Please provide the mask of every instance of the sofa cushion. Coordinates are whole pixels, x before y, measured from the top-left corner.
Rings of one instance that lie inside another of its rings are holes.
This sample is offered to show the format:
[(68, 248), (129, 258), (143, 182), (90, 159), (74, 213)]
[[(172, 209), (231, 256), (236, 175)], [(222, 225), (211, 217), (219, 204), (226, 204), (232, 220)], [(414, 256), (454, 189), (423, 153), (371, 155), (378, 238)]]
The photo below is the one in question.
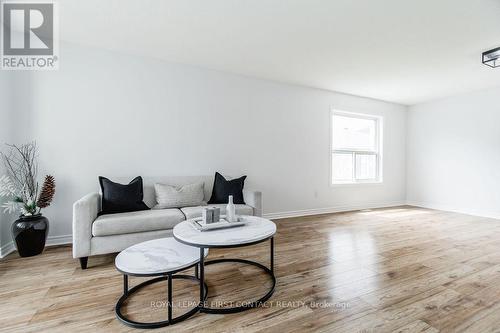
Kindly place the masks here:
[(102, 210), (99, 215), (119, 213), (147, 210), (150, 208), (143, 202), (143, 184), (142, 177), (139, 176), (135, 178), (127, 184), (122, 184), (116, 183), (104, 177), (100, 176), (99, 181), (101, 187), (102, 197)]
[(154, 185), (157, 204), (153, 209), (177, 208), (189, 206), (198, 206), (204, 204), (204, 183), (200, 183), (188, 184), (180, 186), (176, 186), (157, 183)]
[(236, 179), (228, 180), (223, 176), (216, 171), (212, 194), (208, 204), (228, 204), (228, 196), (233, 195), (233, 204), (245, 204), (242, 191), (244, 187), (244, 183), (247, 176), (243, 176)]
[(105, 236), (141, 232), (150, 231), (171, 229), (177, 224), (185, 219), (183, 213), (178, 209), (165, 209), (161, 210), (152, 210), (142, 211), (123, 213), (103, 215), (98, 217), (94, 222), (92, 226), (92, 232), (93, 236)]
[[(182, 213), (184, 213), (186, 219), (190, 219), (194, 218), (201, 217), (203, 208), (212, 207), (217, 207), (221, 209), (221, 215), (226, 215), (226, 204), (213, 204), (213, 205), (181, 208)], [(254, 215), (253, 207), (247, 205), (241, 204), (235, 204), (235, 210), (237, 215)]]

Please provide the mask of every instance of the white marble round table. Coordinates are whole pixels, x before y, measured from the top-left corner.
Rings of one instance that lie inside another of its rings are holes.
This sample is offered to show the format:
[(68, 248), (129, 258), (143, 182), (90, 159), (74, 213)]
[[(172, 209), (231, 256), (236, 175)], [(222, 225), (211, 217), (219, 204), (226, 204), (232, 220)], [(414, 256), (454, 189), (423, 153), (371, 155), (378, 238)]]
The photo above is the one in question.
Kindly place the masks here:
[[(192, 266), (199, 262), (199, 252), (196, 248), (177, 242), (173, 237), (147, 241), (131, 246), (119, 253), (115, 259), (115, 265), (118, 270), (124, 274), (134, 276), (147, 276), (164, 275), (168, 273), (176, 272)], [(208, 255), (208, 248), (204, 255)]]
[[(200, 308), (200, 312), (221, 314), (241, 312), (258, 306), (262, 304), (271, 297), (274, 291), (276, 283), (276, 279), (274, 275), (274, 236), (276, 232), (276, 226), (274, 222), (260, 217), (252, 216), (239, 216), (240, 219), (248, 223), (244, 225), (230, 228), (204, 231), (199, 231), (191, 224), (191, 220), (185, 221), (176, 225), (173, 230), (173, 235), (176, 240), (182, 243), (199, 248), (199, 270), (200, 292), (200, 304), (205, 303), (205, 299), (207, 298), (204, 279), (205, 279), (204, 269), (206, 265), (228, 262), (244, 264), (255, 266), (264, 271), (272, 279), (272, 286), (268, 292), (262, 297), (256, 301), (246, 303), (242, 306), (225, 308), (212, 308), (205, 305)], [(209, 248), (230, 248), (248, 246), (270, 240), (270, 268), (251, 260), (226, 258), (213, 260), (205, 262), (204, 257), (205, 251)]]
[[(200, 251), (196, 248), (177, 242), (173, 237), (165, 238), (147, 241), (131, 246), (119, 253), (115, 259), (115, 266), (123, 275), (123, 294), (119, 299), (115, 307), (115, 312), (118, 319), (126, 325), (136, 328), (157, 328), (167, 326), (183, 320), (193, 315), (199, 311), (202, 306), (202, 303), (185, 313), (174, 318), (172, 316), (172, 280), (176, 279), (191, 280), (199, 283), (198, 272), (198, 266), (200, 255)], [(132, 320), (122, 314), (121, 309), (128, 297), (142, 288), (152, 283), (166, 281), (168, 285), (167, 301), (168, 319), (157, 322), (140, 322)], [(130, 289), (128, 287), (128, 276), (159, 276), (155, 278), (148, 280), (137, 285)], [(174, 274), (192, 267), (196, 268), (194, 276), (182, 274)], [(208, 287), (203, 283), (202, 288), (203, 292), (208, 294)], [(208, 256), (208, 248), (202, 252), (202, 257)]]
[(174, 238), (180, 242), (189, 245), (197, 247), (215, 248), (220, 247), (237, 247), (266, 240), (273, 236), (276, 232), (276, 226), (274, 222), (260, 217), (252, 216), (240, 216), (239, 219), (247, 223), (245, 225), (231, 228), (210, 230), (202, 232), (194, 228), (191, 224), (191, 220), (185, 221), (178, 224), (174, 227), (173, 232)]

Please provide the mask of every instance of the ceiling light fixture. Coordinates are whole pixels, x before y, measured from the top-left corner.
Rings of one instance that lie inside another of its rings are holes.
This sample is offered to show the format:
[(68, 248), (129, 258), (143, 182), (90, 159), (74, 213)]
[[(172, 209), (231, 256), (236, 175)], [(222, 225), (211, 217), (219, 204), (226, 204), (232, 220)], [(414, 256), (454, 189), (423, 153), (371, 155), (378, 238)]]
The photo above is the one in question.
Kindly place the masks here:
[(493, 68), (498, 67), (500, 66), (500, 47), (493, 49), (482, 53), (482, 62), (483, 64)]

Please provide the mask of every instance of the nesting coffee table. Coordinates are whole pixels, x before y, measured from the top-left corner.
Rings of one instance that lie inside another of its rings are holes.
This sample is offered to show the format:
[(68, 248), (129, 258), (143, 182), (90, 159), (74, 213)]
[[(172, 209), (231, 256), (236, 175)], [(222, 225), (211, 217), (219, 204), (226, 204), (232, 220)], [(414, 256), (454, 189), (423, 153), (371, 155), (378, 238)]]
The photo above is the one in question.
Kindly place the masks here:
[[(135, 328), (157, 328), (174, 324), (187, 318), (198, 312), (221, 314), (241, 312), (258, 306), (270, 298), (274, 291), (276, 283), (276, 279), (274, 275), (274, 236), (276, 232), (276, 225), (271, 221), (263, 218), (251, 216), (243, 216), (239, 218), (247, 224), (225, 229), (212, 230), (200, 232), (193, 227), (190, 220), (179, 223), (173, 229), (173, 237), (159, 239), (143, 242), (132, 246), (121, 252), (115, 259), (115, 266), (123, 275), (123, 294), (119, 299), (115, 307), (116, 316), (122, 323)], [(242, 302), (241, 306), (218, 308), (207, 307), (206, 300), (209, 292), (205, 279), (205, 265), (229, 262), (251, 265), (257, 267), (267, 274), (272, 279), (272, 285), (265, 295), (256, 301), (248, 302)], [(130, 319), (122, 313), (122, 308), (128, 297), (146, 286), (163, 281), (167, 283), (167, 319), (157, 322), (140, 322)], [(248, 246), (263, 242), (270, 240), (270, 264), (269, 268), (260, 263), (243, 259), (231, 259), (227, 258), (205, 261), (209, 248), (231, 248)], [(199, 301), (196, 306), (185, 313), (176, 317), (172, 315), (172, 302), (173, 292), (172, 283), (174, 279), (190, 280), (199, 285)], [(155, 277), (129, 289), (128, 276)], [(178, 273), (190, 268), (195, 268), (194, 276)]]
[[(177, 273), (195, 266), (196, 272), (199, 259), (197, 249), (180, 243), (171, 237), (147, 241), (132, 246), (119, 253), (115, 260), (115, 266), (123, 275), (123, 294), (119, 299), (115, 307), (115, 312), (117, 317), (122, 323), (135, 328), (157, 328), (167, 326), (178, 322), (188, 318), (198, 312), (200, 304), (187, 312), (175, 318), (172, 315), (172, 298), (173, 294), (172, 281), (174, 279), (192, 280), (196, 283), (200, 280), (195, 276), (176, 274)], [(154, 283), (166, 281), (168, 319), (157, 322), (140, 322), (130, 319), (122, 313), (122, 307), (128, 297), (143, 288)], [(128, 280), (129, 276), (150, 277), (156, 277), (139, 284), (129, 289), (129, 285)], [(207, 292), (207, 287), (204, 283), (202, 287)], [(208, 255), (208, 251), (204, 251), (203, 256)]]
[[(274, 273), (274, 236), (276, 232), (276, 226), (274, 222), (260, 217), (252, 216), (240, 216), (240, 219), (248, 223), (244, 226), (200, 232), (193, 227), (190, 220), (182, 222), (176, 225), (173, 230), (173, 235), (175, 239), (181, 243), (191, 246), (199, 248), (199, 277), (200, 293), (199, 297), (201, 305), (199, 311), (206, 313), (213, 313), (220, 314), (241, 312), (256, 307), (260, 305), (271, 297), (274, 291), (276, 283), (276, 279)], [(205, 303), (206, 296), (205, 283), (205, 266), (222, 263), (230, 262), (251, 265), (259, 268), (269, 276), (272, 281), (272, 285), (268, 292), (256, 301), (244, 303), (244, 305), (234, 307), (214, 308), (208, 307)], [(208, 261), (204, 260), (207, 249), (212, 248), (232, 248), (249, 246), (270, 240), (270, 268), (258, 263), (250, 260), (225, 258)]]

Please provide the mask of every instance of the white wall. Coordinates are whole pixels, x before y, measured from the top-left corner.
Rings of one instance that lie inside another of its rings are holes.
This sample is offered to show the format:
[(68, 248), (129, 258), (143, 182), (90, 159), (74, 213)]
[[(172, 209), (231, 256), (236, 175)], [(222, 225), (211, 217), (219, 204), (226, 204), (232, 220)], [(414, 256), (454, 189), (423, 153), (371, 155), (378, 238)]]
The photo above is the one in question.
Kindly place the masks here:
[[(20, 106), (18, 111), (31, 116), (33, 124), (32, 138), (39, 142), (42, 171), (56, 176), (57, 190), (55, 202), (45, 213), (51, 221), (50, 237), (71, 235), (71, 211), (73, 202), (88, 192), (96, 190), (98, 175), (111, 177), (175, 175), (208, 175), (216, 171), (235, 176), (247, 174), (247, 187), (264, 191), (264, 214), (297, 214), (354, 208), (399, 204), (405, 200), (405, 145), (406, 107), (399, 105), (337, 93), (277, 83), (99, 50), (63, 45), (59, 72), (33, 72), (30, 81), (30, 102)], [(351, 111), (382, 115), (384, 119), (384, 184), (377, 185), (329, 187), (329, 113), (332, 106)]]
[[(11, 111), (12, 107), (11, 100), (12, 102), (10, 87), (10, 76), (3, 73), (0, 76), (0, 99), (1, 103), (0, 110), (0, 150), (4, 150), (4, 144), (11, 141), (12, 132), (11, 134), (12, 123), (12, 115)], [(8, 231), (10, 216), (3, 213), (3, 209), (0, 207), (0, 257), (2, 253), (3, 246), (9, 242)], [(4, 175), (5, 171), (2, 161), (0, 161), (0, 175)], [(4, 202), (0, 197), (0, 206)]]
[(409, 203), (421, 206), (500, 218), (500, 88), (448, 98), (411, 107), (408, 114), (407, 160), (407, 198)]
[[(31, 112), (34, 109), (30, 103), (31, 99), (27, 97), (31, 95), (30, 72), (20, 72), (0, 71), (0, 150), (5, 151), (7, 148), (5, 143), (16, 144), (20, 144), (28, 141), (31, 136), (32, 129)], [(17, 219), (16, 215), (10, 215), (3, 212), (3, 208), (0, 208), (0, 257), (11, 251), (13, 248), (10, 230), (12, 222)], [(0, 176), (5, 173), (3, 162), (0, 160)], [(0, 205), (2, 204), (0, 199)]]

